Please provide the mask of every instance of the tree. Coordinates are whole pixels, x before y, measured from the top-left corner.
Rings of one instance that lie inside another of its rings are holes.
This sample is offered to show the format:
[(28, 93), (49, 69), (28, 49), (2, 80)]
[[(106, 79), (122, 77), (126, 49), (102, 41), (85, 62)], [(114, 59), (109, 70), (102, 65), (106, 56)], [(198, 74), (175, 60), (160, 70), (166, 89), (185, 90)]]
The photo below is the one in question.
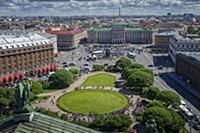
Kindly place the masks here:
[(68, 70), (74, 75), (80, 75), (80, 69), (76, 68), (72, 68)]
[(147, 98), (152, 100), (157, 99), (159, 98), (160, 94), (160, 89), (156, 87), (150, 86), (152, 87), (149, 87), (147, 94)]
[(10, 100), (6, 98), (2, 97), (0, 99), (0, 107), (1, 117), (3, 113), (3, 109), (8, 106), (9, 106), (10, 102)]
[(106, 67), (106, 71), (109, 72), (114, 72), (115, 71), (114, 67), (115, 69), (115, 65), (110, 65)]
[(137, 70), (135, 71), (133, 72), (135, 73), (131, 73), (128, 77), (127, 80), (127, 84), (129, 87), (133, 87), (138, 88), (148, 87), (152, 85), (154, 81), (154, 77), (150, 74), (146, 72), (138, 70)]
[(49, 86), (48, 80), (40, 80), (42, 81), (38, 81), (42, 84), (42, 88), (44, 89), (47, 89)]
[(126, 131), (132, 122), (131, 118), (129, 116), (123, 115), (112, 115), (104, 116), (100, 115), (102, 116), (98, 116), (93, 122), (91, 126), (91, 127), (96, 128), (97, 128), (101, 131), (107, 131), (112, 132), (116, 131), (117, 132), (121, 132)]
[(163, 128), (165, 129), (171, 125), (172, 123), (173, 118), (172, 117), (170, 111), (167, 110), (167, 109), (160, 107), (151, 107), (147, 109), (143, 114), (142, 122), (145, 126), (148, 121), (153, 119), (154, 120), (155, 120), (157, 127), (157, 128), (159, 131), (163, 129)]
[(54, 88), (61, 88), (59, 89), (66, 87), (67, 87), (71, 84), (73, 83), (73, 74), (70, 72), (66, 70), (57, 70), (56, 72), (49, 77), (49, 81), (50, 85)]
[(93, 66), (93, 70), (96, 71), (100, 71), (104, 70), (104, 66), (103, 65), (95, 64)]
[(171, 114), (172, 118), (172, 124), (169, 128), (174, 132), (178, 132), (180, 129), (184, 127), (185, 123), (182, 117), (174, 111), (173, 110), (169, 110)]
[(153, 71), (149, 69), (145, 68), (139, 68), (138, 70), (146, 72), (152, 75), (153, 75)]
[(80, 74), (80, 69), (76, 68), (72, 68), (68, 70), (73, 74), (73, 79), (76, 79)]
[(43, 87), (41, 83), (40, 82), (36, 82), (32, 81), (32, 85), (31, 89), (33, 89), (31, 91), (36, 94), (42, 93), (43, 89)]
[(191, 26), (190, 25), (187, 29), (187, 33), (192, 34), (196, 34), (197, 30), (195, 30), (195, 28)]
[(174, 92), (169, 90), (163, 90), (165, 91), (161, 91), (159, 99), (160, 100), (164, 102), (168, 105), (176, 106), (180, 105), (181, 100), (179, 96)]
[(152, 119), (155, 120), (157, 127), (157, 128), (159, 131), (160, 132), (167, 132), (165, 131), (172, 133), (177, 132), (184, 127), (185, 122), (184, 121), (181, 116), (174, 111), (164, 107), (163, 107), (154, 106), (149, 108), (143, 113), (142, 118), (142, 123), (145, 125), (148, 121)]
[(148, 107), (156, 107), (154, 106), (159, 107), (165, 108), (164, 107), (164, 105), (162, 104), (163, 103), (157, 100), (154, 100), (150, 103), (149, 103)]
[(131, 68), (135, 68), (134, 69), (136, 68), (139, 69), (144, 68), (144, 65), (137, 63), (133, 63), (135, 64), (132, 64)]
[(115, 67), (119, 70), (117, 71), (122, 71), (126, 68), (131, 68), (133, 64), (133, 63), (130, 59), (123, 57), (122, 57), (116, 62)]

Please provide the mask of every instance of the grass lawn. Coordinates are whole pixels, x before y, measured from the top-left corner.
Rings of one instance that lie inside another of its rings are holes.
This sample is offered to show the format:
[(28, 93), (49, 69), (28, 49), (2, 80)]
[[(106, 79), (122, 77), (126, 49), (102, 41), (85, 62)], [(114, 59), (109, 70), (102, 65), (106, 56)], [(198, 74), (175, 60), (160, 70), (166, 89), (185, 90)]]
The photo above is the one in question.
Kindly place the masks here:
[(120, 93), (118, 92), (113, 91), (97, 90), (80, 90), (82, 91), (77, 91), (65, 94), (64, 96), (60, 97), (60, 98), (57, 102), (58, 107), (65, 111), (76, 112), (74, 113), (90, 114), (88, 113), (102, 114), (111, 112), (116, 111), (124, 107), (128, 104), (128, 99)]
[(80, 86), (104, 86), (111, 87), (115, 87), (115, 85), (116, 77), (110, 74), (104, 73), (99, 73), (101, 74), (96, 74), (91, 76), (87, 78), (83, 84)]

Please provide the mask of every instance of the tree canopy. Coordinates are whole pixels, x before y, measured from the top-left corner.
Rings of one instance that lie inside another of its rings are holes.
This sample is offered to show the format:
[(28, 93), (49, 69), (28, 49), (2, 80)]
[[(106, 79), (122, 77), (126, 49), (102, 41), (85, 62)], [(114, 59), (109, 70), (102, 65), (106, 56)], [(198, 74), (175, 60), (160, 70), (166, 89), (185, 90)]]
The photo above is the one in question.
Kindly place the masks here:
[(41, 83), (40, 82), (36, 82), (32, 81), (32, 85), (31, 90), (34, 94), (37, 94), (42, 93), (43, 89), (43, 87)]
[(128, 76), (127, 81), (127, 85), (130, 87), (142, 88), (143, 87), (148, 87), (152, 85), (153, 85), (154, 79), (153, 75), (150, 74), (146, 72), (138, 70), (135, 71)]
[(150, 86), (147, 93), (147, 98), (152, 100), (157, 99), (159, 98), (160, 94), (160, 89), (156, 87)]
[(98, 116), (93, 122), (91, 126), (91, 127), (96, 128), (101, 131), (106, 131), (115, 132), (113, 131), (120, 132), (127, 131), (128, 128), (132, 122), (131, 118), (129, 116), (123, 115), (109, 115), (107, 116)]
[(162, 91), (161, 91), (159, 100), (163, 101), (164, 102), (168, 105), (176, 106), (180, 105), (180, 101), (181, 101), (180, 97), (174, 92), (169, 90), (164, 90)]
[(126, 68), (131, 68), (133, 64), (133, 63), (130, 59), (123, 57), (122, 57), (116, 62), (115, 67), (120, 71), (122, 71)]
[(93, 66), (93, 70), (96, 71), (100, 71), (104, 70), (104, 66), (103, 65), (95, 64)]
[(67, 87), (71, 84), (73, 83), (73, 74), (70, 72), (66, 70), (57, 70), (56, 72), (49, 77), (49, 82), (52, 87), (60, 89), (66, 87)]
[(148, 108), (143, 114), (142, 118), (142, 122), (145, 126), (146, 124), (149, 120), (154, 119), (156, 123), (158, 131), (160, 131), (160, 132), (164, 130), (164, 131), (171, 132), (178, 132), (184, 125), (184, 121), (181, 116), (174, 111), (167, 108), (155, 106)]

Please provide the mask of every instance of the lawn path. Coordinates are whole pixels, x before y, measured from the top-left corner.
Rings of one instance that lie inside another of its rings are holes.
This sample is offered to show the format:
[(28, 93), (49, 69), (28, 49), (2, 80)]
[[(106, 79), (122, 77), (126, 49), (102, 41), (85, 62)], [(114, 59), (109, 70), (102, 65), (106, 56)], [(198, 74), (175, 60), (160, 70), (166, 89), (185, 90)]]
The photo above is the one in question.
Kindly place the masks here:
[[(39, 94), (38, 96), (51, 96), (48, 100), (35, 104), (36, 107), (49, 109), (50, 111), (62, 113), (67, 113), (61, 110), (61, 109), (57, 107), (56, 102), (58, 98), (68, 92), (73, 91), (74, 91), (75, 88), (81, 86), (82, 83), (90, 76), (101, 73), (105, 73), (103, 72), (93, 72), (95, 73), (91, 73), (83, 75), (69, 87), (64, 89), (48, 93)], [(109, 74), (116, 76), (116, 80), (118, 80), (121, 76), (120, 74), (108, 73)], [(54, 104), (52, 102), (53, 100)]]

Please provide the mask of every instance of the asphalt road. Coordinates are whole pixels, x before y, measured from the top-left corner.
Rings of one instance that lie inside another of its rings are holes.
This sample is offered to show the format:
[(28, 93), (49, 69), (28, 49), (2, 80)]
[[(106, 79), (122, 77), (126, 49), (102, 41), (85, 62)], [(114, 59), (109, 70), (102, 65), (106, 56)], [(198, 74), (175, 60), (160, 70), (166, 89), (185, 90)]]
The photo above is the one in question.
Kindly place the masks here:
[[(155, 76), (155, 80), (154, 85), (162, 90), (172, 90), (178, 93), (181, 98), (181, 99), (185, 101), (187, 106), (191, 109), (193, 113), (198, 114), (196, 115), (200, 116), (200, 112), (198, 108), (200, 107), (200, 103), (198, 99), (196, 99), (191, 93), (186, 90), (184, 90), (182, 86), (181, 86), (176, 82), (168, 76), (167, 76), (166, 72), (166, 68), (165, 67), (161, 70), (159, 70), (156, 68), (155, 61), (153, 58), (153, 56), (147, 52), (143, 52), (141, 53), (136, 55), (136, 62), (140, 63), (147, 67), (150, 65), (153, 65), (153, 67), (148, 67), (153, 70), (153, 72), (158, 74), (158, 76)], [(163, 64), (166, 61), (158, 60), (161, 62), (157, 64), (161, 64), (164, 66), (166, 64)], [(194, 133), (199, 133), (199, 132), (195, 130), (192, 127), (191, 132)], [(168, 66), (169, 67), (168, 72), (170, 68), (171, 70), (172, 68), (172, 67)], [(190, 129), (189, 128), (188, 124), (186, 124), (188, 129)]]

